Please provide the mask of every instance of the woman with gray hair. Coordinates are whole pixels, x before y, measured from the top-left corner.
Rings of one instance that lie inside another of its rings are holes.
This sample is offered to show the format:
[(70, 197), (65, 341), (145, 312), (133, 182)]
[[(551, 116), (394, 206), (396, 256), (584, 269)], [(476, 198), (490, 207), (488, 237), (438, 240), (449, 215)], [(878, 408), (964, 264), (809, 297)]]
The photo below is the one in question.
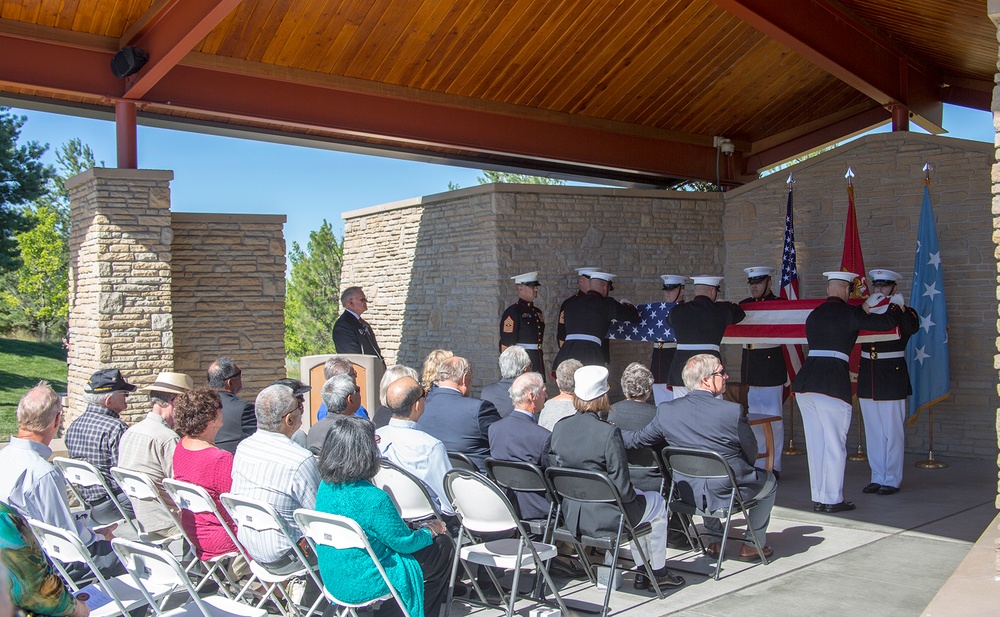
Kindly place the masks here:
[[(648, 402), (654, 380), (652, 372), (642, 363), (634, 362), (627, 366), (622, 375), (621, 384), (626, 399), (612, 405), (607, 421), (617, 426), (623, 431), (636, 431), (646, 427), (656, 415), (656, 407)], [(644, 448), (639, 450), (629, 450), (628, 455), (632, 480), (636, 487), (646, 491), (659, 491), (662, 477), (651, 454)]]
[(551, 431), (557, 422), (563, 418), (575, 414), (576, 410), (573, 405), (574, 373), (584, 365), (579, 361), (572, 358), (561, 363), (555, 372), (557, 386), (560, 391), (559, 395), (547, 400), (539, 416), (539, 425)]
[[(363, 529), (375, 553), (411, 617), (437, 617), (447, 597), (451, 562), (454, 555), (454, 545), (443, 522), (435, 520), (416, 530), (411, 530), (400, 517), (389, 495), (370, 482), (379, 470), (381, 457), (371, 421), (355, 417), (335, 417), (327, 434), (319, 457), (318, 466), (322, 482), (317, 494), (316, 507), (318, 511), (351, 518)], [(335, 549), (327, 546), (317, 546), (317, 557), (323, 584), (338, 598), (348, 602), (361, 604), (390, 593), (376, 566), (364, 551)], [(390, 600), (383, 603), (376, 615), (382, 617), (402, 615), (397, 603)]]
[(376, 429), (387, 425), (392, 416), (391, 409), (387, 406), (386, 397), (387, 392), (390, 385), (397, 380), (404, 377), (410, 377), (419, 382), (420, 378), (416, 370), (403, 365), (397, 364), (387, 369), (381, 379), (379, 389), (379, 405), (372, 417)]

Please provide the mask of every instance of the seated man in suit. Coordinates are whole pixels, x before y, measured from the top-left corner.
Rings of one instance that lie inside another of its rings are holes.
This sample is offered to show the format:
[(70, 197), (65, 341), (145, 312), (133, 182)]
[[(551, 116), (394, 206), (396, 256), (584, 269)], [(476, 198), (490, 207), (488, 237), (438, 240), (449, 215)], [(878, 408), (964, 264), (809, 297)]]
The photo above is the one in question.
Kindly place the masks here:
[(531, 368), (531, 360), (526, 350), (518, 345), (509, 346), (500, 354), (498, 362), (501, 374), (501, 381), (483, 387), (481, 395), (482, 399), (492, 402), (496, 407), (498, 412), (503, 419), (509, 416), (514, 409), (510, 393), (513, 381)]
[(307, 448), (315, 455), (319, 455), (326, 437), (337, 416), (354, 416), (360, 405), (360, 390), (351, 375), (336, 375), (325, 382), (321, 391), (321, 397), (329, 411), (326, 417), (311, 427), (306, 437)]
[(232, 358), (224, 356), (219, 358), (211, 364), (207, 372), (208, 385), (217, 391), (222, 402), (222, 411), (223, 425), (216, 436), (214, 445), (233, 454), (240, 442), (254, 433), (257, 429), (257, 420), (253, 403), (242, 400), (237, 396), (243, 388), (242, 371)]
[(488, 401), (469, 397), (472, 381), (471, 367), (465, 358), (454, 356), (443, 361), (438, 368), (437, 379), (438, 387), (428, 392), (424, 413), (417, 422), (420, 428), (444, 443), (448, 451), (466, 453), (482, 471), (485, 459), (489, 454), (488, 428), (501, 418), (494, 404)]
[[(753, 467), (758, 453), (756, 440), (743, 410), (739, 404), (716, 398), (725, 391), (728, 376), (717, 357), (710, 354), (697, 354), (687, 361), (681, 374), (689, 395), (659, 405), (655, 418), (642, 430), (622, 432), (625, 448), (648, 446), (661, 447), (665, 445), (712, 450), (722, 455), (732, 468), (743, 499), (757, 499), (759, 504), (750, 511), (746, 538), (750, 538), (749, 526), (753, 529), (759, 541), (765, 544), (767, 528), (776, 493), (776, 482), (773, 473)], [(730, 487), (726, 481), (692, 479), (680, 485), (682, 493), (691, 492), (708, 511), (728, 507)], [(758, 561), (760, 556), (754, 546), (746, 543), (739, 552), (739, 560)], [(721, 535), (722, 528), (718, 519), (706, 518), (705, 525), (711, 533)], [(707, 549), (708, 554), (716, 557), (723, 548), (720, 542), (712, 542)], [(763, 546), (763, 554), (769, 558), (773, 551), (769, 546)]]
[(387, 425), (377, 429), (378, 444), (383, 457), (417, 477), (425, 484), (445, 515), (454, 516), (455, 512), (444, 491), (444, 476), (452, 468), (445, 445), (441, 441), (420, 429), (417, 423), (425, 409), (425, 392), (415, 378), (406, 376), (393, 381), (386, 390), (386, 403), (392, 415)]

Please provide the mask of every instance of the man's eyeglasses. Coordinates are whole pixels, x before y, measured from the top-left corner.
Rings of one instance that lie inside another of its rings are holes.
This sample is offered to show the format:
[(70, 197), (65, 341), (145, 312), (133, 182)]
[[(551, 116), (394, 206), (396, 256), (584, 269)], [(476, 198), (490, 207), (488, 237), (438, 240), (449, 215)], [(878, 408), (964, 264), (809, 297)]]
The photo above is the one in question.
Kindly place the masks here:
[(419, 398), (418, 396), (418, 400), (421, 399), (426, 398), (427, 396), (427, 390), (421, 387), (421, 394)]
[(728, 377), (728, 376), (727, 372), (723, 369), (720, 368), (719, 370), (714, 372), (710, 374), (710, 377), (720, 376), (721, 377)]
[(297, 405), (293, 408), (283, 414), (283, 417), (290, 415), (300, 410), (304, 410), (304, 401), (301, 399), (297, 399)]
[(239, 369), (238, 370), (224, 380), (225, 381), (227, 381), (235, 378), (241, 376), (243, 370)]

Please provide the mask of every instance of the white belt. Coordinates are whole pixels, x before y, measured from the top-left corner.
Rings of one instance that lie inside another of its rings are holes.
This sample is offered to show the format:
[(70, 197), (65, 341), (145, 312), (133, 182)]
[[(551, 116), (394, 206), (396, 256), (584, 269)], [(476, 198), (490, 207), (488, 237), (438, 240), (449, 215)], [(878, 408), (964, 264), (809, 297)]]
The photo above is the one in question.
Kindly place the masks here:
[(539, 349), (539, 345), (537, 344), (523, 343), (517, 343), (515, 344), (527, 350), (535, 350)]
[(773, 344), (745, 344), (743, 349), (751, 350), (755, 350), (779, 348), (781, 345)]
[(870, 351), (862, 354), (862, 358), (866, 357), (871, 360), (882, 359), (894, 359), (905, 358), (905, 351), (896, 351), (884, 352)]
[(677, 349), (680, 350), (713, 351), (720, 352), (720, 345), (704, 344), (683, 344), (677, 343)]
[(591, 342), (600, 345), (602, 344), (602, 340), (598, 337), (585, 334), (568, 334), (565, 339), (567, 341), (575, 340), (579, 340)]
[(656, 344), (658, 349), (676, 349), (678, 345), (674, 342), (658, 342)]
[(846, 362), (850, 361), (849, 355), (833, 350), (809, 350), (808, 356), (813, 357), (830, 357), (839, 359)]

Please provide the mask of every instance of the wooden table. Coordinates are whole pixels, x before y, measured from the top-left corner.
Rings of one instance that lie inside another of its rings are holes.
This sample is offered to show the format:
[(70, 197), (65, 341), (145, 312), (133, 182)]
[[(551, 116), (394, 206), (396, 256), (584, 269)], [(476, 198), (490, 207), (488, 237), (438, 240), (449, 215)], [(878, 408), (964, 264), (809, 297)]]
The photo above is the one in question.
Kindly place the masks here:
[(773, 471), (774, 457), (775, 448), (773, 436), (772, 423), (777, 422), (782, 420), (782, 416), (778, 415), (754, 414), (748, 414), (749, 423), (751, 426), (758, 425), (763, 425), (763, 429), (765, 437), (765, 444), (766, 448), (765, 453), (758, 455), (758, 458), (766, 458), (766, 462), (765, 467), (767, 471)]

